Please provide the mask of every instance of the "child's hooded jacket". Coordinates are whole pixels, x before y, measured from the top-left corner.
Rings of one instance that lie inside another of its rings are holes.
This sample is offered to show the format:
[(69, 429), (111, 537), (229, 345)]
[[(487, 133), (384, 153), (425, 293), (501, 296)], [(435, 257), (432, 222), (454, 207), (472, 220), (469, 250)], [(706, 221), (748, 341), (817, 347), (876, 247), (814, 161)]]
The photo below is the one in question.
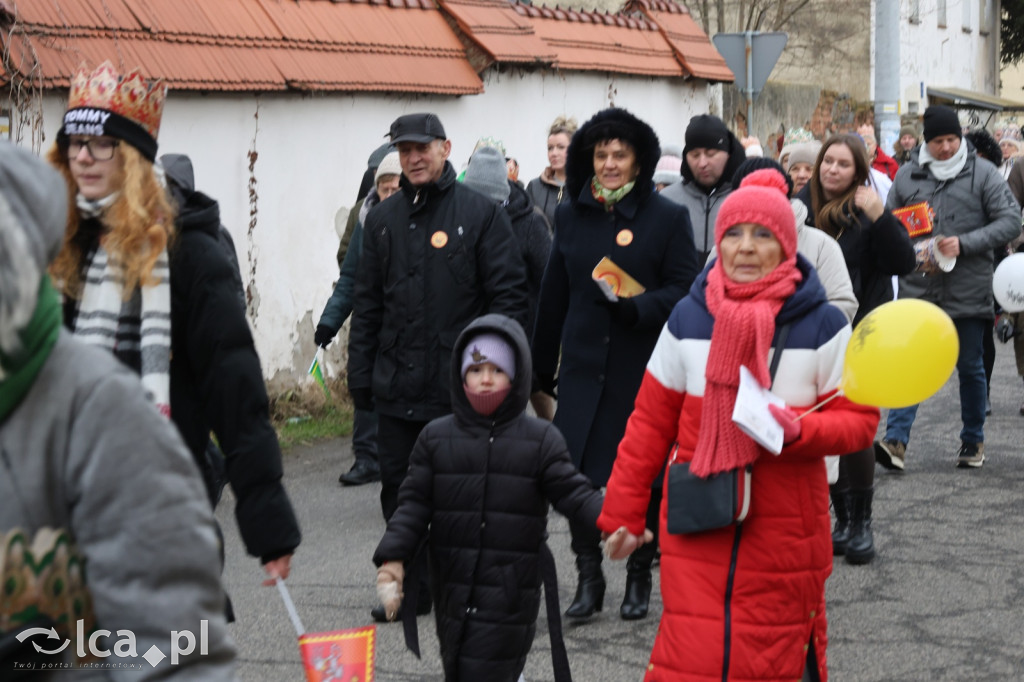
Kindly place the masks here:
[[(408, 474), (399, 491), (398, 506), (372, 559), (378, 566), (389, 560), (405, 560), (407, 568), (428, 531), (432, 589), (446, 680), (517, 680), (533, 641), (541, 597), (542, 555), (546, 549), (548, 503), (565, 516), (595, 525), (603, 497), (573, 465), (560, 432), (548, 422), (524, 414), (531, 388), (532, 364), (526, 336), (519, 324), (501, 314), (490, 314), (476, 319), (461, 333), (454, 346), (451, 375), (453, 414), (431, 421), (421, 433), (412, 452)], [(508, 397), (490, 417), (479, 414), (468, 404), (460, 373), (462, 352), (471, 338), (487, 331), (503, 336), (516, 352), (516, 372)], [(406, 575), (405, 586), (412, 588), (417, 578)]]

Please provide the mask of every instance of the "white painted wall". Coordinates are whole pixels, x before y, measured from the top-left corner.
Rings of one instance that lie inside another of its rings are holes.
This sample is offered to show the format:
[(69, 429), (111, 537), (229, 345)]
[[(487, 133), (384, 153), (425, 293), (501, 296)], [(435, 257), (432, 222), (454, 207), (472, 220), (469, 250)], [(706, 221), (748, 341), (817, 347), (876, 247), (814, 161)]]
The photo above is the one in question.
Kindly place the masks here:
[[(994, 95), (999, 92), (999, 76), (997, 55), (999, 4), (998, 0), (987, 0), (986, 28), (979, 25), (982, 3), (978, 0), (945, 0), (946, 14), (945, 28), (938, 25), (938, 13), (941, 0), (901, 0), (900, 84), (901, 112), (906, 113), (910, 102), (919, 102), (919, 114), (927, 105), (927, 87), (956, 87)], [(910, 23), (911, 14), (916, 6), (919, 23)]]
[[(266, 377), (279, 386), (303, 377), (314, 352), (313, 330), (338, 274), (335, 256), (338, 242), (333, 219), (339, 207), (353, 205), (369, 154), (384, 141), (392, 119), (406, 112), (431, 111), (438, 113), (454, 146), (451, 160), (458, 170), (465, 164), (478, 138), (489, 135), (503, 140), (509, 153), (519, 159), (524, 184), (546, 167), (546, 133), (554, 117), (564, 113), (576, 116), (580, 123), (611, 104), (628, 109), (651, 124), (665, 141), (681, 145), (690, 116), (709, 111), (708, 86), (703, 82), (573, 73), (567, 74), (491, 71), (484, 74), (486, 94), (454, 98), (430, 96), (250, 94), (199, 94), (171, 91), (167, 101), (159, 138), (160, 153), (187, 153), (193, 160), (198, 188), (220, 201), (222, 220), (234, 237), (245, 282), (250, 282), (249, 268), (255, 263), (256, 310), (250, 321)], [(53, 144), (66, 104), (65, 92), (44, 97), (44, 149)], [(253, 170), (258, 195), (256, 221), (250, 240), (249, 150), (259, 152)], [(344, 366), (340, 343), (331, 345), (327, 366), (332, 375)]]

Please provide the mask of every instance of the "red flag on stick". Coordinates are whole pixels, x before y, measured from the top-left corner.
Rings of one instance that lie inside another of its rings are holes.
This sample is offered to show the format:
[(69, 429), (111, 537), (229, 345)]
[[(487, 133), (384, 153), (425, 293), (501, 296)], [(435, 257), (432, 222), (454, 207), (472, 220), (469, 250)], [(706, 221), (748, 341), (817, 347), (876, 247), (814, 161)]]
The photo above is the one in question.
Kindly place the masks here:
[(276, 583), (297, 634), (307, 682), (372, 682), (374, 678), (375, 636), (375, 626), (371, 626), (327, 632), (306, 633), (283, 580), (278, 578)]

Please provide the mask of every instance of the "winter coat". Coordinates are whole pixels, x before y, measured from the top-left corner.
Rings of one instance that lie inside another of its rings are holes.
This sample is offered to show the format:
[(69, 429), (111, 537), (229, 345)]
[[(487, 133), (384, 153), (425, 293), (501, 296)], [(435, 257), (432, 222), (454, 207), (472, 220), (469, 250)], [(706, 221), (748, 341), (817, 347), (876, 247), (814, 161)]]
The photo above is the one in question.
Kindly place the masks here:
[[(548, 422), (524, 414), (531, 387), (531, 365), (529, 347), (521, 327), (502, 315), (487, 315), (471, 323), (459, 337), (453, 349), (450, 368), (453, 414), (431, 421), (422, 431), (411, 453), (409, 471), (399, 490), (398, 506), (372, 559), (378, 566), (388, 560), (403, 560), (408, 568), (422, 540), (428, 537), (432, 587), (445, 679), (451, 682), (516, 682), (533, 642), (541, 596), (541, 556), (545, 549), (548, 506), (581, 523), (593, 525), (600, 510), (602, 496), (572, 464), (559, 431)], [(501, 335), (514, 347), (517, 367), (510, 393), (491, 417), (478, 414), (471, 406), (461, 386), (461, 356), (471, 337), (486, 331)], [(407, 575), (404, 584), (413, 585), (416, 577)]]
[(524, 328), (528, 338), (532, 337), (543, 274), (550, 254), (552, 239), (548, 223), (540, 209), (533, 204), (527, 192), (514, 183), (510, 181), (510, 196), (505, 208), (509, 215), (514, 234), (520, 246), (521, 255), (526, 269), (527, 283), (528, 313)]
[[(854, 327), (869, 313), (880, 305), (893, 300), (892, 276), (907, 275), (916, 268), (916, 257), (906, 227), (886, 209), (877, 221), (872, 222), (862, 211), (856, 208), (856, 216), (850, 216), (848, 222), (841, 230), (836, 241), (842, 250), (845, 263), (859, 305), (853, 320)], [(796, 197), (807, 207), (806, 225), (815, 230), (815, 218), (811, 205), (809, 182)], [(833, 238), (823, 232), (827, 238)]]
[[(828, 486), (822, 458), (829, 453), (854, 452), (870, 446), (879, 420), (879, 410), (839, 398), (801, 420), (803, 433), (777, 456), (764, 453), (753, 465), (749, 514), (742, 524), (690, 535), (661, 534), (661, 587), (664, 609), (645, 678), (649, 682), (693, 680), (801, 680), (809, 644), (814, 646), (821, 680), (827, 680), (825, 582), (832, 568)], [(643, 532), (650, 484), (665, 466), (666, 456), (678, 443), (678, 461), (691, 461), (701, 425), (706, 363), (714, 321), (705, 301), (706, 270), (672, 312), (650, 361), (612, 473), (598, 525), (606, 533), (624, 525), (634, 534)], [(804, 279), (776, 316), (776, 327), (790, 325), (772, 390), (790, 406), (808, 407), (837, 391), (851, 329), (842, 313), (828, 303), (815, 271), (801, 255), (797, 260)], [(661, 527), (666, 527), (667, 494), (659, 511)]]
[(568, 201), (569, 197), (565, 191), (564, 184), (560, 184), (554, 177), (551, 168), (547, 166), (539, 177), (532, 180), (527, 184), (526, 191), (534, 205), (542, 211), (546, 218), (549, 228), (553, 229), (555, 225), (555, 210), (559, 204)]
[(1012, 165), (1007, 182), (1013, 194), (1019, 205), (1024, 206), (1024, 162)]
[(684, 157), (681, 167), (682, 180), (665, 187), (660, 194), (667, 199), (687, 207), (689, 213), (700, 263), (705, 262), (715, 242), (714, 238), (715, 224), (720, 207), (724, 200), (733, 190), (731, 180), (737, 168), (746, 158), (742, 144), (729, 132), (731, 151), (720, 181), (714, 187), (705, 188), (697, 183), (686, 159), (684, 149)]
[[(648, 125), (621, 109), (611, 109), (600, 113), (577, 131), (568, 149), (567, 174), (572, 201), (558, 208), (555, 238), (544, 276), (533, 342), (534, 368), (539, 375), (553, 375), (558, 367), (558, 407), (553, 421), (565, 437), (574, 462), (597, 486), (605, 484), (648, 359), (671, 309), (684, 295), (699, 270), (687, 210), (654, 192), (652, 179), (659, 149), (656, 136)], [(593, 174), (592, 148), (582, 146), (591, 125), (601, 125), (605, 117), (624, 120), (641, 131), (642, 148), (636, 150), (641, 167), (634, 188), (609, 212), (593, 198), (589, 183)], [(647, 289), (634, 299), (639, 319), (631, 328), (614, 319), (591, 275), (594, 268), (605, 255)]]
[[(262, 371), (248, 324), (233, 283), (232, 267), (218, 241), (219, 209), (217, 202), (201, 193), (193, 191), (179, 209), (170, 256), (171, 310), (171, 358), (170, 373), (171, 417), (207, 480), (212, 480), (205, 451), (212, 430), (226, 457), (226, 474), (237, 499), (235, 515), (248, 552), (266, 562), (293, 552), (301, 541), (301, 533), (289, 499), (282, 483), (283, 470), (278, 440), (269, 419), (269, 405)], [(78, 234), (83, 240), (83, 254), (94, 248), (101, 229), (97, 220), (82, 220)], [(65, 304), (65, 324), (73, 319), (74, 301)]]
[(362, 215), (362, 219), (356, 219), (351, 232), (347, 232), (338, 251), (341, 256), (339, 277), (317, 325), (324, 325), (333, 331), (332, 336), (336, 334), (352, 312), (353, 306), (353, 294), (360, 258), (362, 254), (363, 232), (362, 222), (369, 210), (379, 202), (378, 196), (375, 189), (371, 189), (370, 193), (353, 208), (353, 212)]
[(948, 181), (938, 181), (928, 169), (920, 165), (920, 147), (914, 149), (912, 160), (900, 168), (886, 203), (887, 208), (891, 210), (927, 201), (935, 214), (933, 235), (922, 235), (915, 238), (915, 242), (937, 235), (960, 237), (960, 253), (952, 270), (928, 275), (915, 272), (900, 278), (899, 297), (923, 299), (938, 305), (953, 318), (993, 318), (994, 304), (992, 291), (993, 265), (993, 249), (1004, 245), (1018, 237), (1021, 231), (1021, 208), (995, 166), (978, 156), (969, 146), (965, 165), (957, 176)]
[[(145, 662), (138, 670), (80, 670), (67, 675), (75, 680), (150, 679), (234, 680), (234, 648), (224, 616), (224, 595), (220, 580), (219, 538), (198, 470), (176, 431), (148, 402), (138, 378), (107, 352), (85, 344), (63, 330), (28, 393), (0, 425), (0, 537), (15, 528), (25, 532), (29, 544), (41, 528), (66, 530), (87, 566), (86, 587), (91, 596), (96, 627), (112, 631), (131, 630), (139, 655), (154, 647), (169, 656), (168, 637), (173, 630), (193, 632), (198, 639), (203, 621), (207, 624), (207, 652), (185, 656), (173, 667), (168, 658), (154, 668)], [(6, 589), (24, 584), (10, 574), (3, 576)], [(103, 649), (112, 650), (119, 636), (100, 641)], [(56, 616), (53, 606), (41, 605), (42, 610)], [(45, 656), (50, 664), (62, 660), (58, 656)], [(49, 679), (46, 673), (36, 673), (31, 679)], [(75, 632), (74, 615), (70, 615), (70, 633)], [(18, 600), (17, 591), (4, 598)], [(108, 661), (125, 661), (114, 655)]]
[(456, 337), (469, 322), (487, 312), (503, 313), (524, 324), (527, 317), (527, 290), (525, 270), (507, 214), (495, 202), (456, 181), (456, 174), (448, 161), (439, 180), (421, 187), (412, 186), (404, 175), (400, 179), (401, 190), (369, 211), (364, 225), (363, 246), (355, 288), (354, 311), (349, 340), (348, 383), (350, 389), (372, 388), (378, 413), (414, 421), (428, 421), (450, 412), (449, 362)]

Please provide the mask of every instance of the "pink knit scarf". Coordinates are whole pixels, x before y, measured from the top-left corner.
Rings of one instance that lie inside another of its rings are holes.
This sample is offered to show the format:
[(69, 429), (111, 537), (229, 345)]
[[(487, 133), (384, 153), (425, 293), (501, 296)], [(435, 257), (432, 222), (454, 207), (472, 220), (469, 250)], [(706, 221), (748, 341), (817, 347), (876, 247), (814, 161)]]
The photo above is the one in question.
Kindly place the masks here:
[(741, 467), (754, 462), (760, 456), (760, 447), (734, 424), (731, 418), (737, 394), (740, 365), (745, 365), (764, 387), (771, 386), (767, 358), (775, 330), (775, 318), (785, 302), (795, 291), (802, 278), (794, 257), (780, 263), (770, 274), (755, 282), (739, 283), (729, 280), (719, 258), (707, 276), (706, 298), (708, 310), (715, 319), (705, 374), (706, 382), (699, 435), (691, 467), (692, 474), (703, 477)]

